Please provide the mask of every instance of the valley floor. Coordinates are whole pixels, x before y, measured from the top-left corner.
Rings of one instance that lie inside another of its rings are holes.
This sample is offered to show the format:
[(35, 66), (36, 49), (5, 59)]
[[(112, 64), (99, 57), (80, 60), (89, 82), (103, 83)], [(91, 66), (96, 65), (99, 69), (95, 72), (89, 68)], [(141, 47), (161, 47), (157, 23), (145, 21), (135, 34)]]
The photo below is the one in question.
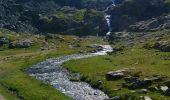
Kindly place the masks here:
[[(150, 38), (146, 40), (142, 40), (139, 37), (135, 37), (134, 40), (133, 45), (129, 44), (124, 46), (124, 42), (126, 45), (127, 41), (121, 41), (111, 44), (116, 51), (106, 56), (101, 56), (89, 58), (78, 60), (72, 60), (63, 64), (64, 67), (70, 71), (74, 73), (80, 73), (80, 78), (72, 78), (71, 81), (83, 81), (87, 82), (92, 85), (92, 87), (100, 89), (109, 95), (110, 97), (119, 96), (124, 100), (140, 100), (140, 96), (148, 96), (156, 100), (169, 100), (170, 98), (169, 96), (165, 96), (163, 90), (162, 92), (159, 88), (168, 84), (164, 83), (170, 79), (170, 72), (169, 68), (170, 64), (170, 52), (167, 52), (156, 49), (153, 45), (158, 41)], [(9, 43), (5, 44), (0, 47), (0, 99), (4, 98), (7, 100), (16, 100), (20, 99), (33, 100), (71, 100), (71, 98), (66, 96), (58, 91), (50, 85), (44, 82), (39, 81), (32, 77), (28, 76), (25, 71), (28, 68), (37, 63), (49, 58), (78, 53), (83, 52), (94, 51), (94, 48), (86, 47), (92, 44), (102, 44), (104, 43), (101, 38), (91, 37), (81, 38), (74, 36), (60, 36), (56, 35), (53, 37), (49, 36), (33, 35), (22, 35), (14, 33), (9, 32), (5, 36), (9, 37), (9, 40), (12, 41), (26, 39), (30, 39), (33, 43), (32, 47), (25, 48), (15, 48), (11, 49), (8, 47)], [(132, 85), (125, 83), (125, 78), (128, 77), (137, 77), (139, 81), (147, 78), (154, 77), (161, 77), (161, 81), (155, 82), (151, 85), (143, 87), (138, 87), (131, 89), (128, 87), (123, 87), (122, 84)], [(111, 71), (123, 70), (121, 69), (130, 69), (126, 74), (125, 72), (125, 77), (114, 80), (110, 80), (106, 79), (106, 74)], [(158, 40), (170, 42), (170, 37), (169, 33), (161, 36)], [(1, 38), (7, 32), (2, 31), (0, 34)], [(155, 86), (159, 90), (150, 90), (150, 88), (155, 88)], [(141, 92), (141, 89), (147, 90)], [(137, 43), (138, 39), (142, 41), (138, 42)]]
[[(45, 37), (40, 35), (27, 35), (25, 36), (13, 33), (9, 33), (7, 36), (9, 35), (11, 40), (20, 39), (25, 39), (24, 37), (33, 41), (34, 42), (33, 46), (23, 49), (25, 48), (19, 48), (9, 49), (7, 45), (9, 44), (6, 44), (0, 48), (1, 49), (0, 54), (0, 95), (4, 95), (2, 96), (7, 100), (16, 100), (20, 99), (27, 100), (70, 100), (71, 98), (66, 96), (58, 91), (50, 85), (46, 83), (39, 81), (34, 78), (29, 76), (25, 71), (28, 67), (32, 67), (31, 66), (48, 58), (61, 56), (62, 55), (66, 55), (78, 53), (81, 51), (82, 52), (91, 51), (95, 49), (91, 48), (85, 47), (93, 43), (101, 42), (101, 39), (98, 39), (94, 37), (84, 38), (81, 40), (76, 40), (80, 38), (73, 36), (62, 36), (62, 43), (60, 39), (45, 39)], [(74, 47), (70, 46), (75, 44), (79, 44), (79, 46)], [(48, 42), (48, 45), (45, 45), (44, 41)], [(1, 35), (3, 36), (3, 34), (0, 34)]]
[[(106, 56), (94, 57), (86, 59), (76, 60), (69, 61), (64, 64), (65, 68), (66, 68), (72, 72), (79, 73), (80, 73), (81, 76), (79, 80), (88, 82), (89, 83), (94, 87), (102, 90), (107, 93), (110, 97), (119, 96), (120, 96), (122, 100), (140, 100), (141, 96), (148, 96), (154, 100), (169, 100), (170, 98), (167, 93), (165, 97), (165, 93), (160, 89), (158, 88), (162, 87), (167, 86), (166, 82), (170, 79), (170, 68), (169, 70), (170, 64), (170, 52), (165, 52), (151, 48), (145, 48), (146, 43), (147, 44), (154, 44), (155, 40), (154, 40), (150, 39), (134, 45), (130, 47), (124, 47), (123, 50), (117, 51), (111, 54)], [(133, 79), (133, 83), (129, 83), (125, 80), (128, 79), (132, 79), (137, 78), (137, 80), (141, 81), (147, 79), (153, 78), (154, 77), (161, 77), (160, 81), (154, 82), (151, 84), (144, 86), (138, 86)], [(112, 71), (116, 71), (125, 70), (123, 69), (127, 69), (129, 70), (123, 74), (125, 74), (124, 78), (109, 80), (108, 80), (106, 76), (108, 72)], [(162, 36), (162, 42), (163, 40), (168, 42), (170, 40), (170, 36), (169, 33), (166, 35)], [(120, 42), (119, 45), (115, 44), (113, 44), (113, 48), (120, 46)], [(153, 90), (150, 88), (156, 88), (159, 90)], [(101, 84), (98, 83), (100, 80)], [(128, 86), (124, 86), (123, 84), (127, 85)], [(136, 85), (136, 87), (133, 86)], [(126, 42), (128, 41), (123, 41)]]

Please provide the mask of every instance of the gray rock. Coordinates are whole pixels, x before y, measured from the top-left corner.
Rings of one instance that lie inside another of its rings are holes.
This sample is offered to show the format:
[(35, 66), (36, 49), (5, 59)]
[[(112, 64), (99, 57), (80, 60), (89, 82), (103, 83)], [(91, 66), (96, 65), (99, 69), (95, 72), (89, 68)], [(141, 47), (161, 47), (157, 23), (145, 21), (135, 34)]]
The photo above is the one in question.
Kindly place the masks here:
[(124, 73), (120, 71), (111, 71), (106, 74), (106, 79), (109, 80), (115, 80), (120, 79), (124, 77)]
[(150, 86), (152, 83), (153, 82), (149, 79), (145, 78), (144, 80), (140, 80), (138, 79), (131, 81), (123, 83), (122, 84), (123, 87), (126, 87), (132, 90), (136, 89)]
[(160, 88), (162, 92), (165, 92), (169, 90), (170, 89), (166, 86), (161, 86)]
[(141, 98), (141, 100), (151, 100), (153, 99), (148, 96), (140, 96)]
[(140, 92), (143, 93), (147, 93), (149, 91), (146, 89), (141, 89)]
[(124, 77), (125, 81), (129, 83), (136, 82), (139, 80), (139, 77), (125, 77), (125, 79)]
[(9, 44), (9, 48), (13, 49), (14, 48), (27, 48), (31, 46), (32, 45), (32, 41), (28, 39), (24, 40), (14, 41)]
[(169, 29), (170, 27), (170, 15), (166, 16), (162, 16), (158, 18), (153, 18), (146, 21), (142, 21), (137, 23), (133, 25), (131, 25), (129, 26), (129, 30), (134, 31), (158, 31), (164, 29)]

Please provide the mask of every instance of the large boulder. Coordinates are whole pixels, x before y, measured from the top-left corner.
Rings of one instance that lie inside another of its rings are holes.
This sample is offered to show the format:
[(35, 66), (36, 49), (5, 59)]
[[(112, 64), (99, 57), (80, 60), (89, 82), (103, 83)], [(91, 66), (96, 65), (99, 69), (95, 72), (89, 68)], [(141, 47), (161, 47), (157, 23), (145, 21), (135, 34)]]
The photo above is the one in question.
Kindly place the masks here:
[(111, 71), (106, 74), (106, 79), (109, 80), (115, 80), (120, 79), (124, 77), (124, 73), (121, 71)]
[(16, 48), (27, 48), (31, 46), (32, 45), (32, 41), (28, 39), (24, 40), (14, 41), (9, 44), (9, 48), (11, 49)]

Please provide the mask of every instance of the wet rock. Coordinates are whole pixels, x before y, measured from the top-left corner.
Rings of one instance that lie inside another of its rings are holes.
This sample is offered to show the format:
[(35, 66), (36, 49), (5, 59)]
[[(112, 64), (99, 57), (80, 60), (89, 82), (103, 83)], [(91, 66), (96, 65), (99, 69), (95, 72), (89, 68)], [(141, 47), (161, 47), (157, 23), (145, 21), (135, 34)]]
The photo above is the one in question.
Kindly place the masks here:
[(122, 71), (118, 70), (119, 71), (111, 71), (106, 74), (106, 79), (109, 80), (115, 80), (120, 79), (124, 77), (124, 73)]
[(31, 46), (32, 45), (32, 41), (28, 39), (24, 40), (14, 41), (9, 44), (9, 48), (13, 49), (14, 48), (27, 48)]

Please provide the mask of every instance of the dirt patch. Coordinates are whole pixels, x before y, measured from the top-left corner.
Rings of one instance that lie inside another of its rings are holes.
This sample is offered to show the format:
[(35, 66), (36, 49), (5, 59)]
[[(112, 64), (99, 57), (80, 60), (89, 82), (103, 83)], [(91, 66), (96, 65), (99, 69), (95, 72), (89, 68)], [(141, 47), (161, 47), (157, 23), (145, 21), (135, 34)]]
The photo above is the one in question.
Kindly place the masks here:
[(1, 94), (0, 96), (0, 100), (6, 100)]

